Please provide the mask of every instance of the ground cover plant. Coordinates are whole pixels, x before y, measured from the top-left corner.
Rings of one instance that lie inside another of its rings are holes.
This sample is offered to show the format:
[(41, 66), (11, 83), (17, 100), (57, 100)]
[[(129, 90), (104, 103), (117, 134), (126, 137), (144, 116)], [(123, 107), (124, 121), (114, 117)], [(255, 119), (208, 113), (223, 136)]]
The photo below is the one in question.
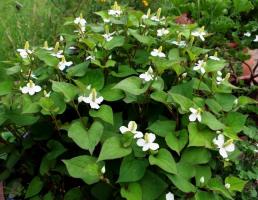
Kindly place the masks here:
[[(104, 10), (97, 11), (88, 16), (83, 13), (73, 17), (67, 17), (61, 32), (54, 43), (48, 42), (31, 45), (30, 41), (24, 41), (24, 45), (16, 50), (16, 57), (8, 60), (1, 68), (1, 78), (0, 93), (1, 97), (0, 112), (1, 135), (0, 140), (0, 180), (4, 180), (6, 196), (10, 199), (63, 199), (67, 200), (78, 199), (125, 199), (129, 200), (184, 199), (204, 200), (209, 199), (257, 199), (257, 116), (256, 85), (235, 81), (232, 70), (238, 64), (232, 61), (237, 52), (214, 47), (215, 43), (208, 41), (215, 34), (197, 23), (177, 24), (174, 15), (164, 15), (161, 8), (154, 10), (149, 9), (144, 12), (128, 5), (112, 2), (111, 6)], [(250, 44), (255, 45), (257, 32), (253, 31)], [(141, 2), (144, 8), (150, 1)]]

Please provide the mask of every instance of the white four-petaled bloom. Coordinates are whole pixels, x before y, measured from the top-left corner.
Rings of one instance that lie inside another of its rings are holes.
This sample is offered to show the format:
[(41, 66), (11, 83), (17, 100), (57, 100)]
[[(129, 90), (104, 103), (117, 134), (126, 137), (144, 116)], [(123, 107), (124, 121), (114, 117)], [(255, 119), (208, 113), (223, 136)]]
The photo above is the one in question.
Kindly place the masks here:
[(229, 140), (225, 142), (225, 139), (223, 134), (219, 134), (216, 139), (215, 137), (213, 140), (213, 143), (216, 145), (219, 150), (220, 155), (224, 158), (227, 158), (228, 156), (228, 152), (233, 152), (235, 150), (235, 146), (233, 142), (231, 141), (233, 140)]
[(84, 102), (91, 105), (89, 106), (94, 109), (98, 109), (100, 108), (99, 104), (101, 104), (101, 102), (105, 99), (101, 96), (97, 97), (97, 93), (95, 89), (93, 88), (91, 92), (88, 97), (84, 96), (79, 96), (78, 99), (79, 104), (80, 102)]
[(45, 90), (42, 92), (44, 93), (44, 97), (49, 98), (51, 94), (51, 90), (50, 92), (48, 92)]
[(149, 69), (144, 73), (140, 74), (140, 76), (138, 76), (146, 82), (148, 82), (154, 79), (154, 75), (153, 70), (150, 66)]
[(166, 195), (166, 200), (174, 200), (174, 194), (170, 192), (169, 191)]
[(216, 53), (212, 56), (209, 56), (210, 59), (217, 61), (221, 60), (220, 59), (217, 55), (217, 52), (214, 52)]
[(216, 83), (219, 85), (224, 81), (224, 78), (222, 78), (222, 74), (221, 71), (217, 71)]
[(198, 71), (196, 70), (200, 70), (200, 71), (203, 75), (205, 72), (205, 68), (204, 67), (206, 66), (206, 62), (203, 60), (199, 60), (195, 65), (193, 68), (193, 70)]
[(148, 149), (153, 150), (157, 150), (159, 148), (159, 144), (155, 143), (154, 142), (156, 138), (156, 136), (152, 133), (145, 133), (144, 137), (137, 140), (137, 145), (143, 148), (141, 149), (144, 151), (150, 150)]
[(250, 32), (246, 32), (245, 34), (244, 32), (244, 36), (249, 37), (251, 36), (251, 33)]
[(205, 41), (204, 35), (205, 37), (207, 34), (207, 33), (204, 29), (204, 27), (200, 28), (199, 28), (192, 32), (191, 35), (196, 36), (194, 37), (198, 37), (203, 41)]
[(66, 67), (70, 67), (73, 63), (74, 62), (70, 61), (67, 62), (64, 56), (63, 56), (61, 61), (59, 62), (58, 67), (62, 72)]
[(200, 183), (202, 183), (202, 185), (205, 181), (205, 179), (203, 175), (200, 179)]
[(41, 91), (41, 87), (37, 85), (35, 85), (35, 84), (31, 79), (27, 84), (26, 86), (20, 88), (21, 92), (25, 94), (28, 93), (30, 95), (34, 95), (36, 93)]
[(159, 37), (163, 37), (161, 36), (165, 35), (169, 34), (169, 30), (164, 28), (159, 29), (157, 31), (157, 36)]
[(158, 48), (160, 49), (153, 49), (151, 53), (152, 56), (157, 57), (163, 58), (166, 57), (165, 53), (162, 52), (162, 47), (162, 46)]
[(115, 0), (115, 2), (113, 6), (112, 6), (110, 10), (108, 10), (108, 15), (110, 15), (116, 17), (120, 17), (120, 16), (122, 13), (122, 9), (121, 8)]
[(111, 33), (106, 33), (102, 35), (107, 42), (111, 41), (113, 39), (112, 35), (116, 34), (115, 33), (115, 32)]
[(58, 51), (50, 54), (53, 56), (58, 58), (62, 58), (63, 56), (63, 50), (60, 50)]
[(225, 188), (229, 189), (231, 185), (228, 183), (226, 183), (225, 186)]
[(101, 173), (104, 174), (105, 174), (106, 170), (105, 165), (101, 168)]
[(122, 126), (119, 128), (120, 132), (123, 134), (127, 133), (125, 132), (130, 132), (134, 134), (134, 138), (139, 138), (143, 137), (143, 133), (139, 131), (137, 131), (137, 125), (135, 121), (131, 121), (128, 123), (128, 127)]
[(194, 108), (189, 108), (189, 109), (191, 112), (190, 116), (189, 114), (189, 119), (190, 121), (194, 121), (199, 120), (197, 121), (201, 122), (201, 112), (202, 112), (201, 108), (196, 109)]
[(258, 35), (256, 35), (256, 38), (252, 41), (257, 42), (258, 42)]
[(81, 27), (85, 27), (85, 26), (87, 22), (86, 21), (82, 16), (82, 15), (79, 17), (75, 18), (74, 23), (80, 26)]
[(181, 48), (184, 48), (186, 46), (186, 42), (184, 41), (177, 41), (173, 40), (175, 41), (171, 41), (171, 43)]

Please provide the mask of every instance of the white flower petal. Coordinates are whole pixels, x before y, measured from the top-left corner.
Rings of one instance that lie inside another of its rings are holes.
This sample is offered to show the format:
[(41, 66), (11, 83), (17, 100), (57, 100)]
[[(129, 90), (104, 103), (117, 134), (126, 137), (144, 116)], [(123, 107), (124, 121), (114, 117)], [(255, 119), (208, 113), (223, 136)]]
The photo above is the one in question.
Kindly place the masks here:
[(148, 133), (147, 138), (148, 136), (148, 142), (150, 143), (154, 142), (156, 138), (155, 134), (151, 133)]
[(157, 150), (159, 148), (159, 144), (155, 143), (150, 143), (149, 146), (150, 149), (153, 150)]
[(143, 137), (143, 133), (139, 131), (135, 131), (134, 134), (134, 138), (142, 138)]
[(224, 147), (226, 151), (231, 152), (233, 152), (235, 150), (235, 146), (234, 143), (232, 143)]
[(191, 122), (196, 121), (197, 117), (197, 115), (193, 113), (189, 115), (189, 121), (193, 121)]
[(136, 143), (137, 143), (137, 145), (141, 147), (145, 145), (146, 143), (144, 139), (140, 138), (141, 139), (138, 139)]
[(122, 125), (119, 129), (122, 134), (123, 134), (130, 131), (127, 127), (123, 126)]
[(220, 155), (224, 158), (227, 158), (228, 156), (227, 152), (224, 148), (220, 148), (219, 151)]

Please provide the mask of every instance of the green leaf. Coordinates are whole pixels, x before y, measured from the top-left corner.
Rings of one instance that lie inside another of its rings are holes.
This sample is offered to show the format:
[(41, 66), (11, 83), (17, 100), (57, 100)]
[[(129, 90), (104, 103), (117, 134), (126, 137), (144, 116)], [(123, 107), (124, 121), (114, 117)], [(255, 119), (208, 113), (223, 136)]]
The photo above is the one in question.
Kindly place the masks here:
[(126, 77), (132, 75), (137, 75), (137, 73), (134, 69), (127, 65), (119, 65), (118, 68), (118, 72), (113, 71), (111, 72), (112, 76), (117, 77)]
[(181, 130), (179, 131), (167, 134), (165, 140), (168, 146), (168, 147), (177, 152), (178, 155), (180, 155), (180, 151), (184, 148), (188, 141), (188, 134), (186, 130)]
[(204, 111), (201, 115), (202, 117), (201, 123), (202, 123), (208, 126), (210, 129), (215, 130), (220, 130), (224, 128), (226, 126), (220, 122), (220, 121), (216, 119), (216, 117), (209, 112)]
[(141, 35), (136, 31), (138, 30), (129, 29), (128, 32), (136, 39), (140, 42), (149, 46), (151, 46), (151, 45), (156, 43), (154, 38), (150, 36), (147, 36)]
[(86, 85), (90, 85), (98, 91), (102, 89), (104, 86), (104, 74), (102, 69), (88, 69), (85, 76), (79, 79), (79, 81), (80, 81)]
[(110, 160), (119, 158), (124, 157), (130, 154), (132, 151), (131, 147), (126, 147), (128, 148), (123, 147), (119, 136), (114, 136), (109, 138), (104, 142), (104, 143), (101, 150), (98, 160), (99, 161), (106, 160)]
[(214, 60), (211, 60), (211, 59), (207, 61), (207, 65), (206, 63), (205, 69), (207, 73), (210, 72), (216, 72), (222, 70), (226, 64), (227, 63), (223, 60), (218, 61)]
[(195, 186), (188, 181), (184, 178), (178, 175), (165, 174), (167, 175), (167, 176), (170, 180), (177, 188), (186, 193), (195, 192), (196, 190)]
[(64, 200), (76, 200), (83, 199), (83, 195), (81, 189), (78, 187), (76, 187), (71, 189), (67, 192), (66, 193), (64, 197)]
[(49, 66), (56, 67), (57, 67), (57, 66), (59, 62), (59, 60), (55, 57), (49, 54), (50, 53), (44, 50), (39, 50), (35, 52), (35, 55), (47, 65)]
[(248, 0), (233, 0), (234, 11), (237, 13), (246, 12), (248, 12), (254, 8), (253, 4)]
[[(195, 168), (195, 181), (197, 186), (204, 185), (206, 185), (211, 177), (212, 175), (211, 169), (210, 166), (206, 165), (196, 165)], [(200, 183), (200, 178), (203, 177), (204, 177), (204, 183)]]
[(90, 116), (94, 118), (99, 118), (104, 121), (112, 125), (113, 125), (113, 112), (111, 107), (107, 105), (101, 105), (99, 110), (95, 110), (91, 109), (89, 113)]
[(160, 195), (164, 193), (164, 192), (168, 186), (166, 182), (157, 175), (149, 171), (148, 170), (145, 174), (145, 175), (141, 181), (140, 182), (142, 190), (142, 200), (157, 200)]
[(25, 199), (31, 198), (32, 197), (38, 194), (42, 189), (44, 184), (40, 178), (41, 177), (35, 176), (31, 181), (28, 187), (25, 195)]
[(230, 186), (229, 190), (231, 191), (235, 191), (242, 192), (247, 182), (248, 181), (245, 181), (241, 179), (240, 179), (237, 177), (232, 176), (228, 176), (227, 178), (226, 176), (225, 183), (226, 185), (227, 183), (231, 185)]
[(99, 142), (103, 133), (104, 128), (102, 124), (100, 122), (96, 121), (92, 124), (89, 130), (86, 130), (86, 129), (82, 123), (81, 121), (74, 121), (68, 130), (68, 136), (73, 139), (73, 140), (77, 145), (83, 149), (88, 150), (89, 150), (91, 154), (92, 154), (95, 148), (95, 147)]
[(154, 100), (158, 102), (160, 102), (164, 104), (167, 104), (168, 94), (166, 92), (162, 91), (156, 91), (152, 93), (151, 93), (150, 97)]
[(221, 106), (223, 110), (227, 112), (231, 110), (232, 110), (236, 97), (230, 94), (222, 94), (218, 93), (214, 95), (216, 100)]
[(97, 182), (100, 180), (101, 174), (100, 170), (103, 165), (103, 163), (97, 163), (97, 159), (94, 157), (89, 156), (85, 155), (81, 155), (83, 156), (78, 156), (73, 158), (69, 160), (63, 160), (63, 161), (65, 164), (69, 174), (74, 178), (78, 178), (82, 179), (85, 183), (90, 184), (92, 184)]
[(208, 148), (213, 148), (213, 144), (212, 141), (216, 136), (216, 134), (208, 129), (204, 128), (201, 129), (198, 125), (197, 123), (189, 123), (188, 127), (189, 135), (189, 147), (192, 146), (202, 146)]
[(221, 181), (222, 180), (220, 180), (217, 178), (213, 178), (211, 179), (210, 179), (207, 185), (207, 188), (214, 191), (218, 192), (222, 194), (226, 197), (230, 199), (233, 199), (230, 194), (228, 190), (225, 187)]
[(189, 108), (192, 107), (192, 103), (193, 104), (191, 100), (186, 97), (182, 95), (173, 93), (169, 93), (174, 101), (178, 104), (179, 104), (183, 112), (189, 112)]
[(225, 124), (229, 127), (230, 127), (232, 131), (237, 133), (243, 130), (246, 122), (246, 120), (248, 116), (246, 115), (244, 115), (238, 112), (228, 112), (224, 120)]
[(150, 155), (149, 157), (149, 161), (151, 165), (156, 165), (158, 166), (165, 171), (169, 173), (176, 174), (177, 172), (176, 164), (174, 159), (173, 157), (168, 150), (164, 149), (159, 149), (158, 154), (154, 156), (155, 155)]
[(69, 83), (64, 82), (60, 82), (52, 81), (52, 87), (53, 91), (58, 92), (63, 94), (65, 98), (65, 101), (68, 102), (72, 101), (74, 98), (78, 93), (78, 88), (75, 86)]
[(84, 62), (82, 63), (81, 63), (77, 65), (71, 67), (67, 69), (67, 75), (71, 77), (81, 77), (85, 75), (87, 71), (88, 67), (90, 63), (91, 62)]
[(121, 196), (127, 200), (142, 200), (142, 191), (141, 187), (139, 183), (129, 183), (127, 187), (126, 188), (124, 187), (121, 188)]
[(180, 162), (183, 162), (188, 163), (193, 165), (196, 164), (204, 164), (208, 163), (211, 158), (211, 154), (210, 154), (209, 150), (208, 150), (204, 148), (190, 147), (185, 150), (182, 155), (181, 158)]
[(125, 39), (123, 36), (114, 36), (112, 40), (107, 42), (104, 44), (104, 48), (108, 50), (111, 50), (116, 47), (120, 47), (124, 45)]
[(114, 89), (115, 84), (109, 84), (111, 85), (107, 85), (101, 90), (101, 94), (105, 100), (106, 101), (117, 101), (123, 98), (124, 98), (124, 94), (122, 90), (118, 89)]
[(120, 168), (119, 177), (117, 182), (135, 182), (139, 180), (144, 176), (145, 172), (146, 169), (148, 165), (148, 161), (144, 159), (138, 159), (133, 156), (128, 155), (130, 156), (125, 157), (122, 162)]
[(124, 79), (117, 84), (116, 84), (114, 88), (117, 89), (119, 89), (134, 95), (139, 95), (144, 93), (148, 88), (148, 84), (143, 85), (142, 81), (143, 80), (137, 77), (134, 76)]
[(10, 93), (12, 89), (14, 81), (13, 81), (9, 79), (1, 81), (0, 88), (0, 96), (6, 95)]
[(166, 137), (166, 135), (174, 131), (176, 127), (176, 122), (171, 120), (158, 120), (154, 122), (147, 128), (147, 129), (151, 131), (157, 135), (161, 136), (162, 137)]
[(194, 198), (194, 200), (218, 200), (218, 198), (216, 198), (214, 194), (210, 192), (206, 192), (201, 190), (198, 190), (195, 195)]
[(205, 102), (208, 106), (211, 111), (216, 114), (219, 114), (220, 111), (222, 111), (222, 107), (221, 106), (216, 100), (212, 99), (206, 99)]

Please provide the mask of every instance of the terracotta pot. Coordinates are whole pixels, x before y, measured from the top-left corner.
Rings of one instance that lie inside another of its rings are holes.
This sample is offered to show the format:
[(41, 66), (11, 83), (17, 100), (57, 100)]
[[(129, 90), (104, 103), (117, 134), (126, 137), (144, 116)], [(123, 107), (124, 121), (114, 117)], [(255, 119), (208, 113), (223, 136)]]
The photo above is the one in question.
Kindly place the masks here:
[(0, 182), (0, 200), (5, 200), (4, 193), (3, 184), (4, 183)]
[[(252, 50), (248, 49), (244, 49), (244, 52), (246, 52), (250, 54), (250, 59), (242, 63), (242, 70), (243, 68), (242, 74), (239, 78), (243, 80), (249, 80), (251, 77), (252, 72), (253, 74), (253, 76), (258, 74), (258, 68), (257, 66), (255, 72), (254, 69), (258, 62), (258, 49), (254, 49)], [(257, 78), (256, 76), (255, 81), (258, 82), (258, 77)]]

